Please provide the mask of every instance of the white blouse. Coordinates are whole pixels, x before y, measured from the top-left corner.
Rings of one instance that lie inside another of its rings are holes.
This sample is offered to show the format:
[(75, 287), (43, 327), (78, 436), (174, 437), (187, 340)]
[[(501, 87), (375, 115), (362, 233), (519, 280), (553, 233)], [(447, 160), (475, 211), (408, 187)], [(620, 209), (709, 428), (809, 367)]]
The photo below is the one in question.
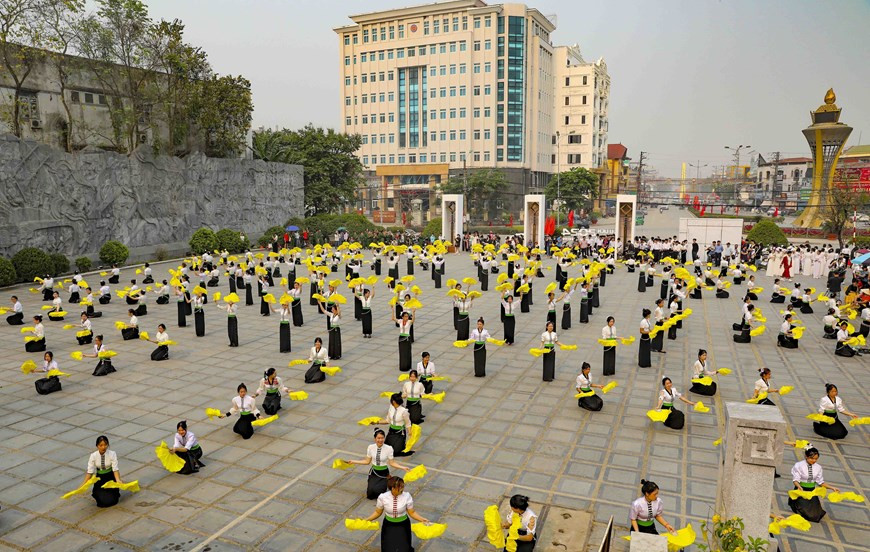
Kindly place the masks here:
[(558, 340), (558, 336), (556, 332), (548, 332), (546, 331), (541, 334), (541, 341), (546, 345), (554, 345)]
[(128, 326), (132, 327), (136, 327), (138, 324), (138, 318), (134, 315), (132, 315), (129, 320), (128, 325)]
[(503, 308), (506, 315), (512, 315), (513, 313), (513, 302), (509, 302), (502, 299), (501, 303)]
[(417, 363), (417, 368), (416, 366), (417, 371), (420, 376), (432, 376), (435, 372), (435, 367), (434, 363), (430, 360), (428, 364), (424, 366), (422, 361)]
[[(529, 508), (527, 508), (520, 517), (521, 525), (520, 529), (532, 534), (535, 534), (537, 515)], [(512, 523), (513, 519), (513, 513), (512, 511), (507, 514), (505, 518), (507, 522)], [(528, 526), (532, 523), (532, 527)]]
[(644, 330), (647, 332), (649, 332), (651, 328), (651, 324), (649, 320), (650, 319), (644, 318), (640, 321), (640, 330)]
[(56, 361), (55, 360), (49, 361), (51, 362), (43, 360), (43, 372), (47, 372), (51, 370), (55, 370), (58, 369), (58, 365)]
[(94, 474), (99, 470), (107, 469), (111, 468), (112, 471), (119, 471), (117, 455), (114, 451), (106, 449), (105, 454), (101, 455), (98, 451), (94, 451), (89, 457), (87, 469), (87, 474)]
[(672, 387), (670, 395), (665, 389), (660, 389), (659, 399), (664, 403), (668, 403), (672, 404), (682, 396), (676, 389)]
[(405, 398), (414, 398), (419, 399), (425, 391), (423, 384), (418, 381), (413, 383), (409, 381), (404, 383), (402, 390), (402, 396)]
[(395, 407), (390, 405), (387, 418), (390, 424), (397, 427), (402, 426), (409, 430), (410, 430), (411, 426), (410, 416), (408, 411), (404, 406)]
[(392, 518), (398, 518), (407, 514), (407, 509), (414, 509), (413, 500), (410, 494), (405, 491), (395, 497), (390, 490), (380, 495), (377, 500), (377, 507), (383, 510), (386, 515)]
[(91, 331), (92, 329), (92, 325), (90, 320), (89, 319), (85, 319), (85, 320), (80, 322), (80, 327), (87, 331)]
[(661, 499), (657, 499), (651, 502), (647, 501), (645, 497), (640, 497), (635, 500), (632, 503), (630, 511), (630, 520), (651, 521), (663, 514), (663, 505)]
[(823, 322), (825, 326), (833, 328), (837, 320), (833, 315), (825, 315), (823, 318)]
[(713, 374), (707, 371), (707, 362), (702, 363), (700, 360), (696, 360), (693, 366), (693, 373), (695, 378), (699, 378)]
[[(821, 465), (816, 463), (811, 466), (805, 460), (795, 463), (791, 471), (792, 477), (792, 481), (802, 482), (806, 483), (813, 482), (818, 485), (824, 485), (823, 469)], [(810, 475), (810, 468), (812, 469), (812, 475)]]
[(603, 339), (610, 339), (615, 338), (617, 334), (616, 330), (615, 325), (613, 327), (609, 326), (603, 326), (601, 334)]
[(280, 377), (276, 376), (271, 384), (266, 378), (261, 379), (256, 395), (260, 395), (268, 391), (290, 392), (289, 388), (285, 387)]
[(657, 323), (663, 321), (664, 317), (663, 310), (662, 308), (657, 306), (654, 311), (654, 316), (655, 320)]
[(781, 333), (786, 334), (791, 330), (791, 323), (788, 321), (784, 321), (781, 326)]
[(384, 444), (379, 449), (376, 444), (370, 444), (367, 448), (366, 456), (372, 459), (373, 466), (378, 467), (387, 467), (388, 461), (394, 458), (394, 449), (389, 445)]
[(247, 394), (244, 398), (238, 395), (232, 398), (232, 405), (229, 414), (235, 414), (241, 412), (248, 412), (256, 415), (260, 414), (253, 397)]
[(768, 392), (770, 386), (769, 382), (765, 382), (764, 378), (759, 378), (755, 383), (755, 391), (759, 393)]
[(169, 338), (168, 333), (164, 332), (157, 332), (155, 336), (155, 340), (156, 340), (158, 344), (169, 340)]
[(484, 328), (483, 330), (479, 330), (476, 328), (471, 332), (470, 337), (471, 339), (477, 342), (484, 342), (491, 337), (490, 333)]
[(188, 430), (183, 437), (176, 432), (175, 435), (173, 448), (184, 448), (188, 450), (193, 448), (198, 445), (198, 441), (196, 437), (193, 432)]
[(844, 342), (850, 339), (851, 337), (848, 331), (844, 329), (840, 329), (837, 333), (837, 341), (840, 342)]
[(842, 401), (838, 395), (835, 399), (835, 402), (832, 402), (830, 398), (826, 395), (821, 398), (818, 413), (832, 412), (831, 411), (845, 412), (845, 407)]
[(321, 346), (319, 351), (316, 350), (316, 346), (311, 348), (309, 357), (308, 361), (316, 362), (322, 364), (326, 364), (328, 360), (328, 353), (326, 348)]
[(582, 374), (582, 373), (577, 376), (576, 383), (576, 388), (587, 389), (591, 389), (591, 370), (590, 375), (587, 377)]
[(42, 323), (37, 323), (34, 327), (33, 334), (38, 338), (44, 338), (45, 334), (44, 329), (44, 327)]
[(411, 328), (413, 324), (411, 320), (405, 321), (399, 318), (399, 331), (400, 335), (405, 334), (410, 334)]

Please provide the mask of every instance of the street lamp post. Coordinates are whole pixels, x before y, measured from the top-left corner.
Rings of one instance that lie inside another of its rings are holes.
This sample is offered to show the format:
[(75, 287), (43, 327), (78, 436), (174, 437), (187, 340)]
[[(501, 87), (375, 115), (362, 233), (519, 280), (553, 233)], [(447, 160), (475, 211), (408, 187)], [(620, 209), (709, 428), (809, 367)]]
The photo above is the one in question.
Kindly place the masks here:
[[(560, 153), (561, 137), (561, 133), (556, 130), (557, 160), (557, 198), (553, 205), (556, 207), (557, 213), (557, 226), (559, 226), (561, 220), (560, 216), (561, 214), (560, 210), (561, 206), (560, 179), (561, 170), (560, 169), (561, 157)], [(568, 132), (568, 136), (575, 134), (575, 131)]]

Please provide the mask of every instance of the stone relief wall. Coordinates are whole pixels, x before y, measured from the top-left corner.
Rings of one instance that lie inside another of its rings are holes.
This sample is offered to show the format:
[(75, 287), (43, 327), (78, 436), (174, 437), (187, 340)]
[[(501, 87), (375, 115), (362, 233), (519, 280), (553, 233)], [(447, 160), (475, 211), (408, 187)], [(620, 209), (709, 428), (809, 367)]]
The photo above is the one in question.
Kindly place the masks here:
[(141, 148), (129, 156), (103, 151), (87, 151), (71, 154), (34, 142), (19, 139), (12, 135), (2, 135), (0, 139), (0, 255), (10, 256), (20, 249), (31, 246), (73, 257), (96, 253), (105, 241), (115, 239), (131, 247), (186, 242), (198, 227), (240, 229), (253, 241), (268, 227), (283, 224), (290, 216), (303, 216), (303, 166), (238, 159), (216, 159), (197, 154), (182, 158), (152, 155), (150, 149)]

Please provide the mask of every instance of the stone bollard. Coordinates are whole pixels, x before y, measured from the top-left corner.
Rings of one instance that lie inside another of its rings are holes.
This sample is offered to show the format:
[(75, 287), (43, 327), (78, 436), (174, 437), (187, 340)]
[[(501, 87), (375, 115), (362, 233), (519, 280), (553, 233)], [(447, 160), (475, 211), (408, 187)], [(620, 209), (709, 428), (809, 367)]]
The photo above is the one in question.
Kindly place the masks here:
[(716, 512), (722, 516), (741, 518), (745, 525), (744, 536), (769, 539), (768, 528), (772, 504), (775, 467), (782, 462), (786, 423), (780, 411), (776, 406), (758, 405), (745, 403), (727, 402), (725, 406), (726, 421), (723, 466), (719, 473)]
[(631, 538), (629, 552), (668, 552), (668, 544), (667, 537), (663, 535), (654, 535), (636, 532), (631, 532)]

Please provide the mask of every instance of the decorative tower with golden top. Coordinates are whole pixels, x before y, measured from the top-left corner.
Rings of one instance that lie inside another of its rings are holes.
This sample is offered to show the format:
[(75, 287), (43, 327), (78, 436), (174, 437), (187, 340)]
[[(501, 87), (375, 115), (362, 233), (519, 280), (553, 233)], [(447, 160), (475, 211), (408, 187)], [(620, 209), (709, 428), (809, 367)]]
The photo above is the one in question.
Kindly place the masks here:
[(828, 205), (828, 191), (831, 186), (836, 166), (844, 145), (852, 131), (851, 127), (839, 121), (841, 110), (835, 104), (836, 98), (833, 89), (829, 89), (824, 98), (824, 104), (811, 113), (812, 124), (802, 131), (812, 152), (813, 164), (813, 174), (811, 194), (808, 204), (795, 222), (795, 226), (807, 228), (819, 228), (825, 219), (824, 213)]

